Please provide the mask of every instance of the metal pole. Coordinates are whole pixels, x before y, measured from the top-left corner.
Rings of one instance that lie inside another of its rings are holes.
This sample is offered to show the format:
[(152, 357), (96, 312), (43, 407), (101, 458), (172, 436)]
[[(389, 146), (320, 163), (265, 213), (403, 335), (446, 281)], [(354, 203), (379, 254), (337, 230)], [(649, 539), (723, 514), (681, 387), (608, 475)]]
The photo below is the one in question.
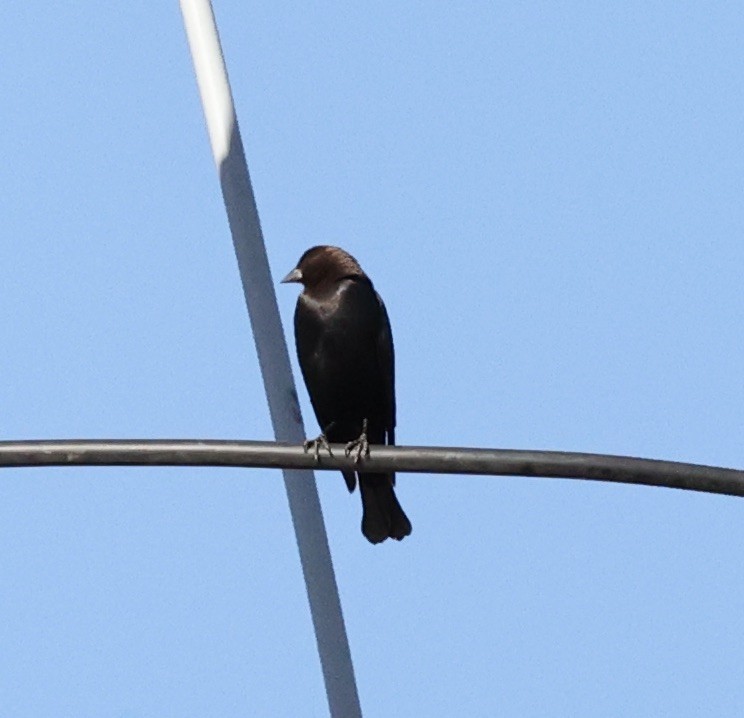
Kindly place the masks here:
[[(181, 8), (214, 157), (217, 168), (256, 346), (275, 436), (278, 440), (299, 444), (305, 439), (305, 434), (253, 192), (249, 176), (213, 10), (209, 0), (180, 0)], [(284, 470), (284, 480), (301, 561), (331, 715), (335, 718), (362, 717), (350, 652), (321, 508), (313, 475), (309, 471)]]
[[(570, 452), (440, 447), (372, 446), (370, 457), (364, 459), (365, 470), (379, 472), (393, 471), (402, 472), (464, 474), (580, 479), (671, 488), (744, 497), (744, 471), (703, 465), (620, 456)], [(210, 440), (42, 440), (38, 441), (0, 441), (0, 467), (132, 465), (298, 468), (315, 467), (326, 470), (352, 469), (354, 458), (344, 456), (343, 445), (332, 444), (333, 457), (321, 452), (317, 465), (312, 453), (305, 452), (302, 446), (270, 442)], [(302, 475), (313, 478), (309, 471)]]

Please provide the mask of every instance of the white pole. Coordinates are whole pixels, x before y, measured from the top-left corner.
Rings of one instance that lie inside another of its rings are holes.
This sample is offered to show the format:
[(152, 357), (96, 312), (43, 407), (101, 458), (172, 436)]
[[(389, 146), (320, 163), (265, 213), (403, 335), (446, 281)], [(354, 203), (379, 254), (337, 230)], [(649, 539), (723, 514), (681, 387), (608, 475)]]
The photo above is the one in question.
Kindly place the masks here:
[[(276, 440), (299, 444), (306, 439), (254, 196), (249, 176), (213, 10), (209, 0), (180, 0), (180, 4), (231, 231)], [(347, 637), (325, 528), (313, 473), (305, 470), (284, 470), (284, 480), (303, 571), (331, 715), (335, 718), (361, 718), (361, 712)]]

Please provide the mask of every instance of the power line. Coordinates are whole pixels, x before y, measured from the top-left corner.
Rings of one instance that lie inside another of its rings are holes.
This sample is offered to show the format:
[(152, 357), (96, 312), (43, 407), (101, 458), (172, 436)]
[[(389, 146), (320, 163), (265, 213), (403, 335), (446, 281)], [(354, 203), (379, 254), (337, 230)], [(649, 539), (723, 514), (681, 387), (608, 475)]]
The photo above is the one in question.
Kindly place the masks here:
[[(688, 463), (589, 453), (496, 449), (392, 446), (372, 446), (370, 456), (364, 461), (365, 470), (421, 473), (464, 474), (580, 479), (672, 488), (744, 497), (744, 471)], [(0, 441), (0, 467), (124, 465), (151, 466), (196, 466), (334, 470), (354, 468), (353, 458), (344, 456), (344, 445), (332, 444), (333, 457), (322, 451), (318, 462), (299, 445), (263, 441), (177, 440), (62, 440), (58, 441)]]

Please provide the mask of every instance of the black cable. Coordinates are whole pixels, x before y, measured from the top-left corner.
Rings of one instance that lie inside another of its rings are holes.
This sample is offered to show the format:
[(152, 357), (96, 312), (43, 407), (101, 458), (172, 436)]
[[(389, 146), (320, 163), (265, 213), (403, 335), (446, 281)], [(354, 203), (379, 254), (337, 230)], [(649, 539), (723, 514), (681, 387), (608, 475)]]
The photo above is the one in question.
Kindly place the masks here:
[[(583, 479), (665, 487), (744, 497), (744, 471), (676, 462), (597, 454), (545, 451), (430, 447), (372, 446), (370, 456), (363, 461), (366, 470), (425, 473), (468, 474)], [(70, 441), (0, 441), (0, 467), (108, 465), (249, 467), (260, 468), (348, 469), (354, 467), (353, 458), (344, 456), (344, 445), (332, 445), (333, 457), (321, 450), (319, 463), (300, 446), (258, 441), (130, 440), (74, 440)]]

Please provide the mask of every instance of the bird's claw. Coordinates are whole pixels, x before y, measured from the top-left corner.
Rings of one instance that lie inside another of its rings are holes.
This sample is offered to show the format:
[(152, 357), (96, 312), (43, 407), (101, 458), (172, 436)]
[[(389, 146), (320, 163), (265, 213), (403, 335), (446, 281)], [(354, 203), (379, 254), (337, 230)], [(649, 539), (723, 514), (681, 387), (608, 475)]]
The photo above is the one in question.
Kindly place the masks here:
[(313, 447), (314, 458), (317, 464), (320, 462), (320, 449), (321, 447), (327, 451), (330, 457), (333, 457), (331, 448), (324, 433), (322, 433), (315, 439), (303, 441), (303, 447), (306, 454)]
[(367, 435), (367, 429), (368, 423), (366, 419), (363, 422), (363, 427), (361, 435), (356, 439), (348, 443), (345, 448), (345, 456), (350, 456), (354, 451), (356, 454), (354, 460), (355, 465), (361, 461), (362, 457), (367, 458), (370, 453), (370, 446)]

